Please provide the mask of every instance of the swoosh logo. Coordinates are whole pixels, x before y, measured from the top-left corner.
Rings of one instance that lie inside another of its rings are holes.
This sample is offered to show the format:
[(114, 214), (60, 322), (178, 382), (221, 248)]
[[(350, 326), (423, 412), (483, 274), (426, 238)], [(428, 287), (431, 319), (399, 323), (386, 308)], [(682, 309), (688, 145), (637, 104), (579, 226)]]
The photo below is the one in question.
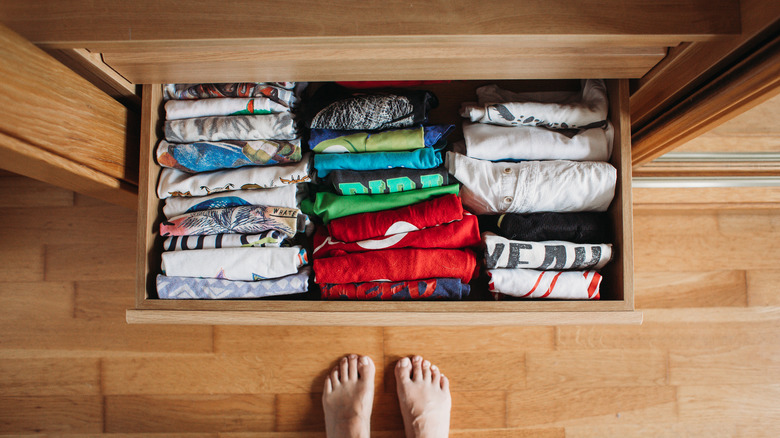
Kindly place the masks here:
[(372, 250), (388, 248), (399, 243), (409, 232), (418, 230), (418, 228), (412, 224), (404, 221), (399, 221), (392, 224), (388, 229), (385, 234), (388, 237), (384, 239), (372, 239), (356, 242), (356, 244), (362, 248)]

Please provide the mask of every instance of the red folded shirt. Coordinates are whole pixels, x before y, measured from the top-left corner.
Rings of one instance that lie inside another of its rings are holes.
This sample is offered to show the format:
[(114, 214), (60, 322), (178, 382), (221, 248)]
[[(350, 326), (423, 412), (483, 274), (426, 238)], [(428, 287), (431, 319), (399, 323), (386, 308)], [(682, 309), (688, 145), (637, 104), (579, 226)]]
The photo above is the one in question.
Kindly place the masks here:
[(355, 242), (341, 242), (328, 236), (326, 227), (319, 227), (313, 238), (313, 257), (318, 258), (342, 255), (349, 253), (359, 253), (373, 250), (407, 248), (462, 248), (476, 245), (481, 243), (477, 217), (465, 212), (462, 220), (414, 231)]
[(399, 281), (438, 278), (458, 278), (464, 283), (468, 283), (476, 273), (476, 256), (470, 249), (387, 249), (318, 259), (314, 259), (315, 283), (355, 283), (380, 280)]
[(397, 209), (356, 214), (332, 220), (327, 225), (331, 238), (343, 242), (355, 242), (382, 236), (387, 236), (427, 228), (461, 219), (463, 218), (463, 210), (461, 199), (456, 195), (450, 194)]

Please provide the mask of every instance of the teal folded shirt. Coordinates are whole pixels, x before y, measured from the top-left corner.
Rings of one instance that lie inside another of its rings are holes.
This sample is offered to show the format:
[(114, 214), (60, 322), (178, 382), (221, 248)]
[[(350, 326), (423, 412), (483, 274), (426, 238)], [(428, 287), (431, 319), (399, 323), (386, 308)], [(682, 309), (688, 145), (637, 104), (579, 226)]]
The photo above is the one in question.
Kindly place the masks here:
[(403, 152), (346, 153), (332, 154), (315, 154), (313, 165), (319, 177), (326, 177), (330, 171), (337, 169), (363, 171), (395, 168), (424, 169), (429, 169), (437, 167), (443, 163), (440, 151), (426, 147), (418, 150)]
[(325, 224), (334, 219), (359, 213), (381, 211), (407, 206), (440, 196), (459, 193), (459, 184), (450, 184), (452, 185), (385, 194), (343, 196), (328, 192), (321, 192), (317, 193), (314, 201), (307, 199), (302, 202), (301, 210), (308, 214), (313, 214), (319, 216)]

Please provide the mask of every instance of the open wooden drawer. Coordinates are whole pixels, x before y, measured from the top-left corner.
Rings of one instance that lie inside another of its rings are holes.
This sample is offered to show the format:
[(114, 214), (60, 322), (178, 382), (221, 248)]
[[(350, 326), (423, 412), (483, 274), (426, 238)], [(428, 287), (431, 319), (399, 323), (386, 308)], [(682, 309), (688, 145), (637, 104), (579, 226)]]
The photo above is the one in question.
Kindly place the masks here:
[[(142, 108), (138, 231), (136, 308), (127, 311), (127, 321), (131, 323), (159, 323), (210, 324), (395, 326), (400, 325), (548, 325), (601, 323), (608, 324), (641, 323), (642, 313), (634, 311), (633, 288), (633, 271), (630, 130), (628, 107), (629, 93), (627, 79), (607, 80), (610, 102), (610, 118), (615, 128), (615, 139), (611, 163), (618, 169), (618, 180), (615, 197), (608, 211), (613, 223), (613, 260), (602, 271), (601, 301), (498, 301), (422, 302), (358, 302), (299, 300), (156, 300), (155, 277), (160, 271), (162, 240), (158, 231), (162, 216), (162, 204), (155, 192), (160, 169), (153, 159), (162, 119), (161, 109), (162, 93), (160, 85), (144, 85)], [(457, 113), (460, 102), (474, 100), (476, 87), (496, 81), (479, 81), (473, 80), (431, 85), (424, 87), (435, 92), (441, 101), (439, 107), (431, 112), (431, 123), (454, 123), (459, 126), (461, 121)], [(578, 86), (578, 81), (527, 80), (510, 82), (506, 87), (515, 90), (545, 90), (566, 89)], [(452, 138), (458, 138), (461, 134), (457, 131)]]

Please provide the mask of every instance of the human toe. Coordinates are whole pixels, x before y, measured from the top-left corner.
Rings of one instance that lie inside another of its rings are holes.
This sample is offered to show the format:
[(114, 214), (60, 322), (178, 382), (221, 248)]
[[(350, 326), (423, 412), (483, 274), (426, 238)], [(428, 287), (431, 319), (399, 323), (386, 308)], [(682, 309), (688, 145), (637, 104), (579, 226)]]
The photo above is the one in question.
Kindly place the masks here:
[(412, 380), (416, 382), (421, 381), (423, 377), (422, 374), (422, 357), (418, 356), (414, 356), (412, 360)]
[(351, 381), (356, 381), (358, 377), (358, 356), (355, 354), (351, 354), (348, 356), (348, 379)]
[(340, 360), (339, 365), (339, 376), (342, 383), (344, 383), (348, 382), (349, 378), (349, 362), (348, 357), (345, 356)]
[(410, 381), (411, 377), (412, 363), (408, 357), (404, 357), (399, 359), (396, 365), (395, 374), (397, 381), (402, 382), (406, 382)]
[(375, 366), (371, 358), (367, 356), (361, 356), (358, 360), (357, 370), (359, 375), (359, 378), (364, 380), (373, 381), (375, 374)]
[(424, 360), (421, 365), (422, 369), (422, 375), (423, 381), (428, 382), (432, 381), (431, 380), (431, 365), (430, 361), (426, 360)]

